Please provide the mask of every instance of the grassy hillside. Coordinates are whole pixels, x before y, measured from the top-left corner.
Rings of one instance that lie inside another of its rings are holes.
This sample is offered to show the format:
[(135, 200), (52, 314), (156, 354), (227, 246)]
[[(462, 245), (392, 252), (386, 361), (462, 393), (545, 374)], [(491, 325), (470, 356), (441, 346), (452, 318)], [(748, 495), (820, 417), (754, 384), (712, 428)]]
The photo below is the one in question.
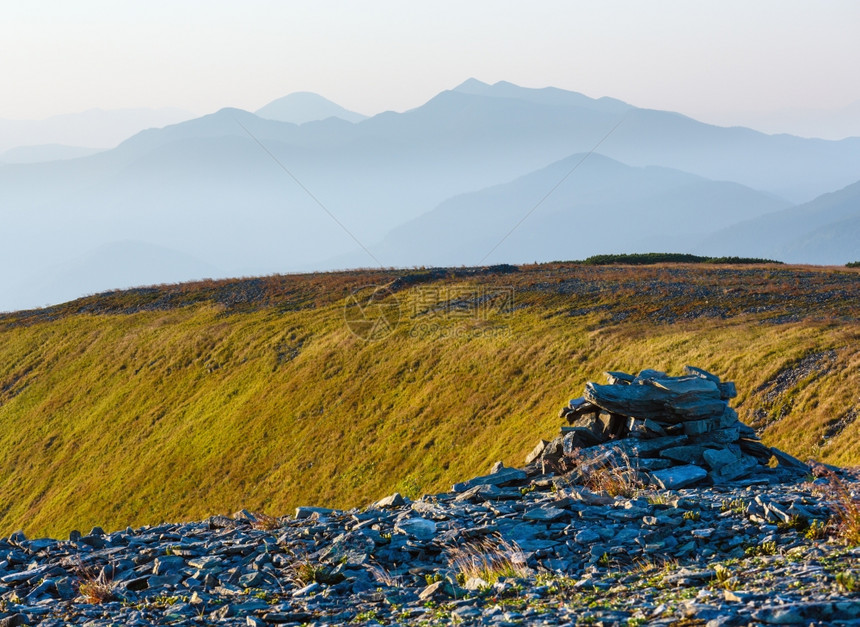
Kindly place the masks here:
[[(537, 440), (557, 433), (559, 407), (607, 369), (663, 368), (676, 375), (689, 362), (738, 383), (736, 405), (743, 420), (757, 424), (766, 441), (797, 455), (840, 464), (860, 464), (860, 421), (856, 420), (860, 382), (860, 271), (782, 266), (728, 267), (677, 265), (635, 267), (550, 264), (518, 269), (340, 273), (201, 283), (110, 293), (43, 310), (0, 316), (0, 536), (21, 528), (29, 534), (61, 535), (98, 524), (110, 529), (249, 509), (283, 514), (296, 505), (359, 506), (397, 490), (412, 496), (448, 488), (453, 481), (487, 470), (496, 459), (518, 466)], [(356, 309), (343, 307), (356, 287), (386, 284), (389, 289), (365, 313), (384, 312), (394, 332), (373, 342), (355, 336), (371, 329), (356, 323)]]

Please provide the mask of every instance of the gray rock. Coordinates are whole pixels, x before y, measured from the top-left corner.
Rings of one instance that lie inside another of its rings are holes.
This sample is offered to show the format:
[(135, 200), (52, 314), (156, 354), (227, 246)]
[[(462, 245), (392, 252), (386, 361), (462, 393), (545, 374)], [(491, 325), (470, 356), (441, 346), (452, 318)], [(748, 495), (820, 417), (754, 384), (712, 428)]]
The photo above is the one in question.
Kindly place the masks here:
[(718, 470), (726, 465), (734, 463), (738, 461), (741, 455), (729, 449), (725, 448), (723, 449), (708, 449), (703, 452), (704, 461), (711, 470)]
[(298, 520), (302, 520), (311, 517), (313, 514), (328, 515), (333, 513), (337, 510), (321, 507), (317, 507), (301, 506), (296, 508), (295, 517)]
[(707, 449), (701, 445), (688, 445), (663, 449), (660, 453), (661, 457), (688, 464), (698, 463), (703, 463), (704, 459), (704, 453)]
[(477, 485), (504, 485), (508, 483), (525, 480), (527, 476), (526, 472), (522, 470), (511, 468), (505, 468), (498, 472), (483, 476), (476, 477), (468, 481), (453, 485), (452, 491), (458, 493), (463, 492)]
[(771, 454), (776, 458), (780, 466), (783, 466), (804, 473), (809, 473), (810, 469), (808, 465), (796, 458), (772, 446), (770, 449)]
[(571, 517), (570, 516), (570, 511), (549, 506), (528, 509), (523, 515), (523, 520), (547, 522), (551, 522)]
[(435, 522), (431, 520), (419, 517), (407, 518), (398, 522), (395, 526), (394, 531), (413, 537), (419, 540), (429, 540), (436, 536), (437, 530), (437, 526)]
[(548, 441), (541, 439), (532, 451), (527, 456), (525, 460), (525, 464), (528, 465), (539, 459), (543, 453), (549, 443)]
[(383, 498), (374, 503), (372, 507), (378, 509), (393, 508), (401, 506), (405, 504), (403, 497), (398, 493), (394, 493), (394, 494)]
[(701, 467), (694, 465), (684, 465), (658, 471), (651, 473), (651, 477), (664, 489), (680, 489), (696, 483), (707, 477), (708, 473)]

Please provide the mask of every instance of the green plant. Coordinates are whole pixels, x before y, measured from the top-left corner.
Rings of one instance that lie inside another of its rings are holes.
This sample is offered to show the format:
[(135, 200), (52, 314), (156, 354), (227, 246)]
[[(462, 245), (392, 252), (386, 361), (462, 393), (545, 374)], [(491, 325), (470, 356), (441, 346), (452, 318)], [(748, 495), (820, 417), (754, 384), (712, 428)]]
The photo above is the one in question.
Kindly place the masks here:
[(860, 592), (860, 575), (859, 573), (846, 570), (836, 574), (836, 583), (844, 591), (849, 593)]
[(805, 538), (810, 541), (824, 539), (826, 536), (827, 523), (816, 519), (811, 522), (804, 533)]
[(721, 504), (721, 512), (731, 511), (736, 514), (741, 515), (743, 514), (746, 508), (745, 502), (741, 499), (733, 499), (731, 500), (723, 500)]
[(372, 621), (376, 619), (378, 615), (378, 611), (374, 609), (371, 609), (360, 612), (350, 622), (354, 624), (366, 623)]
[(715, 579), (723, 589), (734, 590), (737, 588), (739, 581), (737, 577), (733, 575), (727, 566), (723, 564), (716, 564), (714, 567)]
[(701, 517), (701, 513), (698, 511), (685, 511), (682, 516), (683, 520), (687, 520), (690, 521), (695, 522), (699, 521)]
[(745, 549), (745, 555), (749, 557), (754, 557), (774, 555), (778, 552), (776, 542), (772, 541), (767, 541), (757, 545), (750, 546)]
[(777, 524), (778, 531), (782, 533), (793, 531), (800, 533), (804, 532), (810, 527), (809, 520), (804, 516), (796, 514), (790, 517), (788, 521), (779, 521)]

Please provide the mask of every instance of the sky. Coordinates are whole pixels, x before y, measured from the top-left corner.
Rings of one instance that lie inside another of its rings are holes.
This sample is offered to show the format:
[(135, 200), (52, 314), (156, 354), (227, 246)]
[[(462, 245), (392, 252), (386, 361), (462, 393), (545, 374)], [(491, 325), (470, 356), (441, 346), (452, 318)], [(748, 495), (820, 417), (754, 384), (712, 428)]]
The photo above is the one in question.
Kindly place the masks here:
[(229, 106), (252, 110), (294, 91), (313, 91), (362, 114), (413, 108), (470, 77), (490, 83), (505, 80), (529, 87), (557, 86), (594, 97), (611, 96), (638, 106), (678, 111), (704, 121), (727, 125), (757, 119), (763, 124), (790, 125), (793, 118), (847, 115), (860, 119), (860, 3), (855, 0), (708, 0), (596, 1), (403, 0), (249, 0), (226, 2), (219, 0), (75, 0), (0, 0), (0, 85), (0, 119), (36, 119), (95, 108), (177, 107), (201, 115)]

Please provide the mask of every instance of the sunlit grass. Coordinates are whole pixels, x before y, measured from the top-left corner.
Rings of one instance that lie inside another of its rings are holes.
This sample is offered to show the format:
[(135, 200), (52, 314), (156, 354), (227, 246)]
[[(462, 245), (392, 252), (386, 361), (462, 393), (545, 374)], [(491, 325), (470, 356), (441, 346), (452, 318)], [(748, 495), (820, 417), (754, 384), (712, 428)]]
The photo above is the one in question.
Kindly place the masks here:
[[(737, 382), (739, 413), (744, 420), (763, 404), (755, 389), (811, 351), (837, 350), (834, 369), (792, 391), (789, 415), (766, 430), (765, 440), (803, 458), (813, 455), (829, 463), (860, 464), (860, 420), (823, 445), (821, 439), (827, 423), (855, 404), (860, 381), (860, 327), (836, 305), (798, 322), (771, 324), (750, 313), (659, 324), (652, 313), (669, 304), (679, 313), (694, 311), (703, 303), (648, 292), (649, 281), (677, 271), (672, 268), (583, 268), (549, 265), (512, 274), (446, 279), (429, 285), (513, 285), (515, 312), (478, 318), (442, 319), (437, 332), (415, 333), (417, 323), (427, 320), (404, 305), (402, 320), (390, 337), (370, 344), (352, 335), (344, 322), (342, 301), (352, 288), (373, 281), (386, 284), (399, 274), (386, 272), (267, 278), (256, 300), (231, 293), (227, 281), (86, 299), (98, 313), (79, 313), (81, 302), (45, 312), (0, 317), (0, 536), (22, 527), (29, 534), (65, 535), (70, 529), (98, 525), (111, 528), (232, 513), (241, 508), (284, 515), (298, 505), (361, 506), (395, 491), (408, 475), (411, 494), (439, 491), (471, 475), (484, 474), (495, 460), (518, 466), (538, 439), (556, 435), (558, 408), (606, 369), (662, 368), (676, 374), (689, 362)], [(793, 283), (791, 269), (761, 270), (741, 277), (723, 270), (686, 268), (676, 281), (726, 283), (725, 308), (737, 312)], [(564, 293), (566, 280), (600, 282), (600, 292)], [(171, 293), (175, 302), (167, 309), (140, 310)], [(627, 317), (613, 322), (607, 309), (587, 309), (599, 306), (625, 309)], [(820, 282), (826, 287), (831, 276), (821, 270)]]

